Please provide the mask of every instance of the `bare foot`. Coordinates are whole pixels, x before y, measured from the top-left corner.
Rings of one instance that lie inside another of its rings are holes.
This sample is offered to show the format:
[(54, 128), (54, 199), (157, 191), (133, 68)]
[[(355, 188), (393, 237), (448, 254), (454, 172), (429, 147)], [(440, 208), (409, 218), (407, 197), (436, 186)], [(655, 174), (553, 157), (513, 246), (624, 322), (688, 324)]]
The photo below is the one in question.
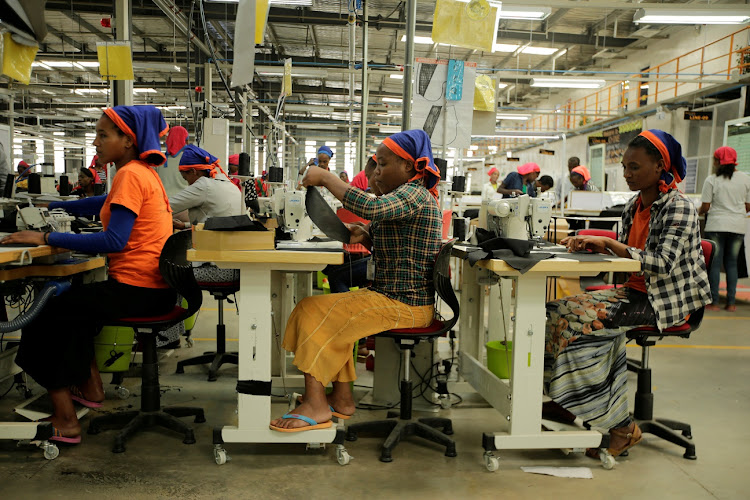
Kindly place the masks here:
[(81, 427), (79, 422), (77, 419), (73, 420), (61, 418), (55, 415), (50, 416), (41, 420), (52, 422), (53, 426), (60, 431), (63, 437), (76, 437), (81, 435)]
[[(309, 404), (304, 402), (294, 410), (293, 414), (303, 415), (319, 423), (329, 422), (332, 418), (332, 414), (328, 408), (316, 408)], [(310, 424), (302, 420), (293, 418), (279, 418), (272, 421), (271, 425), (281, 428), (297, 428), (309, 426)]]
[[(356, 405), (350, 394), (348, 397), (343, 397), (335, 395), (335, 393), (325, 395), (329, 406), (333, 408), (336, 412), (343, 415), (350, 416), (354, 414), (356, 410)], [(304, 395), (302, 395), (297, 398), (297, 403), (301, 405), (304, 401)]]
[(105, 398), (105, 394), (102, 386), (98, 386), (94, 384), (83, 384), (79, 386), (71, 386), (70, 388), (71, 394), (92, 402), (101, 403)]

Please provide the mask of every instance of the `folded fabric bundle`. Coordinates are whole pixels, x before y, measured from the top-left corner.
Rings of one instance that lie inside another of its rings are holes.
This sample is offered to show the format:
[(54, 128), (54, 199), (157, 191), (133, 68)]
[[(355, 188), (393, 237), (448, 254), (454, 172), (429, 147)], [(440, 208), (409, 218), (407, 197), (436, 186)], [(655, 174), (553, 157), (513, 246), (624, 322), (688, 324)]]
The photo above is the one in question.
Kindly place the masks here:
[(554, 254), (546, 252), (532, 253), (533, 243), (529, 241), (502, 237), (494, 237), (494, 234), (482, 229), (477, 229), (477, 238), (479, 242), (479, 249), (469, 252), (467, 258), (473, 267), (478, 261), (491, 258), (501, 259), (509, 265), (523, 274), (531, 268), (538, 262), (552, 257)]

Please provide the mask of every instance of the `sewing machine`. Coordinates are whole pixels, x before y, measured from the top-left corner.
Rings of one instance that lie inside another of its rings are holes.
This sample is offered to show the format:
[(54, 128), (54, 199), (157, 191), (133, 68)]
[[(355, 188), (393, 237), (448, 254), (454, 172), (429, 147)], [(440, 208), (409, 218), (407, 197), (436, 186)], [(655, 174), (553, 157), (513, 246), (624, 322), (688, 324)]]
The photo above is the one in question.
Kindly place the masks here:
[(550, 223), (552, 210), (552, 203), (548, 200), (537, 198), (530, 198), (527, 194), (514, 198), (483, 200), (479, 221), (480, 226), (508, 238), (541, 241), (545, 236)]
[(60, 232), (71, 232), (71, 223), (76, 217), (69, 215), (63, 210), (54, 210), (50, 211), (46, 208), (30, 206), (18, 210), (16, 216), (16, 225), (18, 230), (44, 230), (48, 229)]
[[(306, 248), (331, 249), (342, 249), (342, 243), (335, 241), (321, 241), (309, 242), (311, 238), (317, 237), (323, 239), (328, 237), (315, 225), (307, 214), (305, 206), (305, 190), (292, 190), (286, 187), (279, 187), (274, 190), (272, 197), (266, 198), (259, 198), (261, 213), (268, 213), (276, 218), (280, 230), (290, 236), (291, 241), (285, 240), (277, 241), (277, 249), (286, 249), (290, 250)], [(335, 204), (332, 198), (324, 196), (329, 205), (335, 210)]]

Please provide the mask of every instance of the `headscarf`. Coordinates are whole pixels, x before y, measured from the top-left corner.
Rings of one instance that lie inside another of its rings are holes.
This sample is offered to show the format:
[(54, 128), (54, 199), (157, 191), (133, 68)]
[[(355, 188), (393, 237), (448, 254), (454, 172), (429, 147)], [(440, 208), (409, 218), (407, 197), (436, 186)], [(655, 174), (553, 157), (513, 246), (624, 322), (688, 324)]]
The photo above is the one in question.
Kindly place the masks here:
[(29, 169), (30, 167), (30, 165), (26, 162), (22, 160), (18, 163), (17, 167), (22, 167), (25, 169)]
[(663, 131), (656, 129), (640, 132), (639, 136), (643, 136), (658, 149), (665, 164), (665, 168), (661, 176), (659, 183), (659, 190), (664, 193), (668, 192), (671, 189), (676, 189), (676, 184), (682, 181), (686, 174), (686, 161), (682, 155), (682, 149), (680, 143), (675, 140), (673, 136)]
[(584, 178), (584, 182), (588, 182), (591, 178), (591, 175), (588, 169), (584, 166), (579, 165), (571, 170), (571, 173), (574, 173), (579, 175), (583, 177)]
[[(96, 168), (96, 163), (98, 160), (98, 155), (94, 155), (88, 169), (92, 174), (94, 179), (94, 184), (102, 184), (102, 181)], [(85, 170), (82, 167), (81, 171)]]
[(169, 132), (166, 139), (166, 146), (168, 155), (175, 157), (185, 146), (188, 139), (188, 132), (183, 126), (175, 126), (170, 128)]
[(166, 160), (166, 156), (161, 152), (160, 137), (164, 136), (169, 129), (160, 111), (156, 107), (149, 105), (140, 105), (136, 106), (117, 106), (105, 109), (104, 113), (110, 118), (121, 131), (132, 138), (140, 159), (150, 166), (155, 167), (163, 164)]
[(430, 138), (424, 130), (418, 129), (413, 129), (395, 134), (383, 140), (382, 144), (395, 154), (400, 157), (414, 162), (414, 167), (417, 174), (408, 181), (410, 182), (417, 179), (424, 179), (425, 186), (432, 195), (437, 199), (438, 197), (437, 187), (440, 180), (440, 172), (433, 159)]
[[(156, 167), (166, 162), (166, 156), (161, 152), (160, 138), (166, 134), (169, 129), (160, 111), (155, 107), (150, 105), (122, 106), (123, 105), (105, 109), (104, 112), (121, 131), (132, 138), (139, 158), (149, 167)], [(149, 172), (156, 177), (161, 188), (167, 211), (171, 213), (169, 199), (155, 168), (147, 168)]]
[(488, 176), (490, 176), (494, 173), (498, 172), (499, 173), (498, 169), (496, 167), (492, 167), (487, 173)]
[(720, 165), (737, 165), (737, 154), (736, 150), (730, 147), (726, 146), (722, 146), (717, 149), (714, 153), (714, 158), (719, 160)]
[(210, 177), (215, 178), (218, 170), (226, 176), (226, 174), (220, 166), (218, 158), (212, 155), (203, 149), (193, 145), (186, 145), (179, 163), (179, 171), (187, 171), (191, 169), (202, 170), (210, 170)]
[(334, 154), (330, 147), (323, 145), (318, 149), (317, 154), (322, 154), (320, 153), (326, 154), (329, 158), (333, 158)]
[(89, 168), (95, 168), (96, 164), (98, 160), (98, 155), (94, 155), (89, 166)]
[(533, 172), (540, 172), (540, 168), (536, 163), (530, 162), (525, 164), (518, 167), (517, 168), (517, 172), (521, 175), (526, 175)]
[(239, 166), (239, 154), (233, 154), (228, 157), (228, 164), (230, 165), (234, 165)]

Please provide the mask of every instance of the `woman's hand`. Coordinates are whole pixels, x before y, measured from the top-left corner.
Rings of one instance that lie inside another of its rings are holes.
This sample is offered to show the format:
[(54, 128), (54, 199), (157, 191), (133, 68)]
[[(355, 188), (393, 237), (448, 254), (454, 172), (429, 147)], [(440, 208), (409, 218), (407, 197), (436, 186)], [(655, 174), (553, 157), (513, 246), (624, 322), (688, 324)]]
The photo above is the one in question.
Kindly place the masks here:
[(611, 238), (598, 236), (575, 236), (564, 238), (560, 243), (568, 248), (568, 252), (582, 251), (589, 250), (595, 253), (599, 253), (608, 254), (608, 243), (613, 241)]
[(0, 244), (18, 243), (34, 245), (45, 245), (44, 237), (44, 233), (36, 231), (19, 231), (21, 232), (12, 233), (0, 240)]
[(368, 227), (364, 224), (360, 222), (356, 222), (358, 223), (346, 224), (346, 225), (350, 232), (350, 244), (356, 244), (360, 243), (369, 248), (371, 245), (371, 238), (369, 234)]
[(328, 171), (321, 168), (308, 168), (305, 173), (300, 183), (305, 187), (312, 186), (325, 186), (328, 177), (332, 175), (338, 180), (340, 180), (335, 175)]
[(184, 222), (180, 220), (176, 219), (173, 219), (173, 228), (177, 230), (182, 230), (186, 228), (186, 226)]

